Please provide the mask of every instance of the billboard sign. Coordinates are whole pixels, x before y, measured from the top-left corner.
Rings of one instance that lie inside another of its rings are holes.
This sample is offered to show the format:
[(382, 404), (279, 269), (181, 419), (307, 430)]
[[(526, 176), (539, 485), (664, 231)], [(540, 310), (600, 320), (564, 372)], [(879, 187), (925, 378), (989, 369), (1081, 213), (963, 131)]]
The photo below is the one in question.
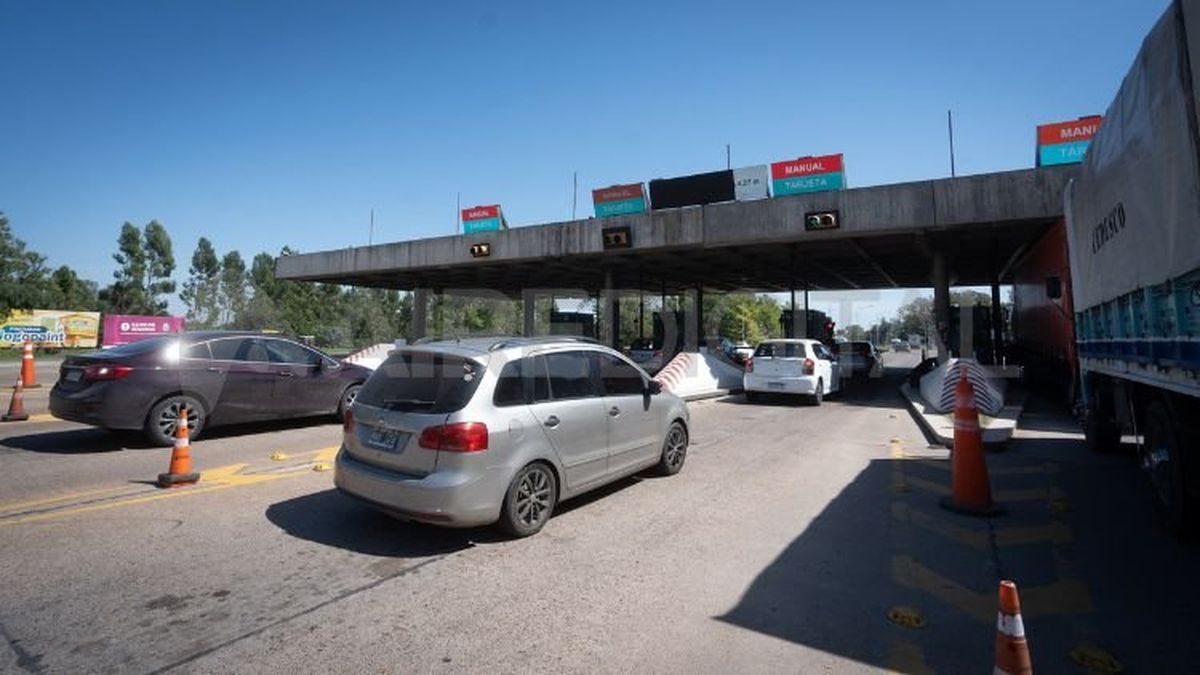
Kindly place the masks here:
[(462, 209), (461, 216), (464, 234), (469, 234), (507, 229), (507, 225), (499, 205), (489, 205)]
[(61, 310), (34, 310), (13, 310), (0, 324), (0, 347), (18, 347), (28, 340), (38, 347), (61, 348), (97, 348), (100, 319), (99, 312), (76, 312)]
[(103, 344), (104, 348), (117, 346), (156, 336), (178, 333), (184, 331), (184, 317), (178, 316), (159, 316), (121, 315), (105, 314), (103, 321)]
[(618, 215), (639, 214), (646, 212), (646, 199), (644, 187), (640, 182), (636, 184), (619, 185), (592, 190), (594, 209), (596, 217), (605, 217)]
[(652, 209), (655, 210), (733, 201), (735, 197), (733, 170), (718, 171), (668, 179), (657, 179), (649, 181), (649, 189)]
[(1103, 118), (1099, 114), (1080, 118), (1074, 121), (1041, 125), (1037, 127), (1037, 146), (1036, 167), (1077, 163), (1081, 162), (1092, 139), (1101, 124)]
[(775, 197), (844, 189), (844, 174), (843, 155), (839, 154), (813, 157), (805, 157), (771, 164), (772, 190)]
[(742, 201), (769, 198), (769, 169), (767, 165), (756, 165), (758, 166), (745, 167), (733, 170), (735, 200)]

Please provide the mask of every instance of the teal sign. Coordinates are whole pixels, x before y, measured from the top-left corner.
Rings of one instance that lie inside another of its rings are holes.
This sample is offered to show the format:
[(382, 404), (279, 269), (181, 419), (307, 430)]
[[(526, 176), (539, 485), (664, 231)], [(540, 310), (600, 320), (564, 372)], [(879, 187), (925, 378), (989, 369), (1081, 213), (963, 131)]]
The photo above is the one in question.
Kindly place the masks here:
[(606, 202), (598, 202), (594, 204), (595, 214), (598, 217), (606, 217), (610, 216), (645, 213), (646, 209), (644, 197), (638, 197)]
[(481, 219), (463, 222), (463, 229), (465, 234), (472, 234), (480, 232), (497, 231), (501, 229), (500, 218), (495, 217)]
[(830, 173), (818, 174), (791, 178), (775, 179), (772, 185), (774, 197), (842, 189), (844, 185), (843, 172), (832, 172)]

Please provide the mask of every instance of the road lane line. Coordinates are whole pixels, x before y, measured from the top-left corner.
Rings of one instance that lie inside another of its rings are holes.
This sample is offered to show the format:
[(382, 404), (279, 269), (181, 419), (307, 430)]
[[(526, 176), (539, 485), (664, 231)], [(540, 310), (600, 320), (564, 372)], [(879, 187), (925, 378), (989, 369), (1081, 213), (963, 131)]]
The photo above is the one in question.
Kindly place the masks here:
[[(72, 506), (68, 504), (61, 507), (35, 513), (11, 513), (7, 515), (0, 514), (0, 526), (33, 522), (54, 518), (81, 514), (123, 506), (131, 506), (165, 499), (205, 493), (223, 489), (257, 484), (284, 478), (309, 474), (313, 462), (301, 465), (263, 472), (241, 473), (250, 465), (246, 464), (227, 465), (201, 473), (201, 482), (194, 487), (180, 488), (146, 494), (145, 490), (139, 490), (133, 495), (114, 495), (115, 499)], [(130, 486), (121, 487), (69, 495), (64, 498), (42, 500), (42, 504), (49, 505), (84, 496), (118, 492)], [(314, 452), (314, 457), (331, 451), (329, 447)], [(36, 504), (24, 503), (25, 508)]]
[(64, 502), (97, 496), (108, 493), (114, 493), (130, 489), (130, 484), (66, 493), (57, 496), (41, 498), (20, 502), (0, 504), (0, 513), (23, 510), (33, 507), (42, 506), (59, 502)]
[[(994, 622), (996, 610), (994, 592), (976, 592), (966, 588), (922, 565), (910, 556), (894, 555), (892, 559), (892, 575), (895, 582), (906, 588), (924, 592), (985, 624)], [(1054, 582), (1039, 586), (1025, 586), (1021, 588), (1023, 616), (1028, 617), (1087, 613), (1092, 611), (1093, 607), (1086, 585), (1074, 580), (1061, 579)]]
[(933, 675), (934, 671), (926, 663), (924, 654), (920, 647), (914, 643), (904, 640), (896, 639), (891, 642), (888, 658), (888, 666), (890, 673), (897, 675), (901, 674), (912, 675)]

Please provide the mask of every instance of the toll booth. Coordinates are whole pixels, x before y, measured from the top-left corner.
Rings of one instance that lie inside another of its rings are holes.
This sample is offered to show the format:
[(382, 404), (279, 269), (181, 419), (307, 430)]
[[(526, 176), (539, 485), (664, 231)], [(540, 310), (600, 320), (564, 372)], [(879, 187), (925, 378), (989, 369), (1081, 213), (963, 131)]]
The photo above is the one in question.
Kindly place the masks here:
[(593, 339), (597, 339), (596, 317), (593, 313), (573, 312), (565, 312), (553, 311), (550, 318), (550, 335), (567, 335), (587, 337)]
[(992, 316), (990, 306), (976, 305), (966, 308), (954, 304), (950, 308), (949, 351), (954, 358), (974, 358), (984, 364), (993, 364)]
[(818, 310), (796, 310), (804, 313), (807, 324), (805, 334), (797, 335), (795, 329), (801, 325), (797, 322), (793, 322), (792, 309), (783, 309), (779, 320), (784, 338), (808, 337), (829, 344), (834, 343), (834, 334), (835, 324), (826, 313)]

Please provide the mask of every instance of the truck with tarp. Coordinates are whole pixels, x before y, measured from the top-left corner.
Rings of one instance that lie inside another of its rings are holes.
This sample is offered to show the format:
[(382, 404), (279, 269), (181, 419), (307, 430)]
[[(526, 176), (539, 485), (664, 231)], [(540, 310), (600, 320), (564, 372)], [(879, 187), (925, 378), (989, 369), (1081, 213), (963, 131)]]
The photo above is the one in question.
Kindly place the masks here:
[(1080, 398), (1087, 444), (1096, 451), (1113, 449), (1131, 435), (1167, 523), (1175, 530), (1194, 529), (1200, 516), (1200, 138), (1196, 78), (1200, 71), (1200, 0), (1175, 0), (1148, 34), (1091, 144), (1075, 178), (1066, 188), (1064, 203), (1080, 384)]

